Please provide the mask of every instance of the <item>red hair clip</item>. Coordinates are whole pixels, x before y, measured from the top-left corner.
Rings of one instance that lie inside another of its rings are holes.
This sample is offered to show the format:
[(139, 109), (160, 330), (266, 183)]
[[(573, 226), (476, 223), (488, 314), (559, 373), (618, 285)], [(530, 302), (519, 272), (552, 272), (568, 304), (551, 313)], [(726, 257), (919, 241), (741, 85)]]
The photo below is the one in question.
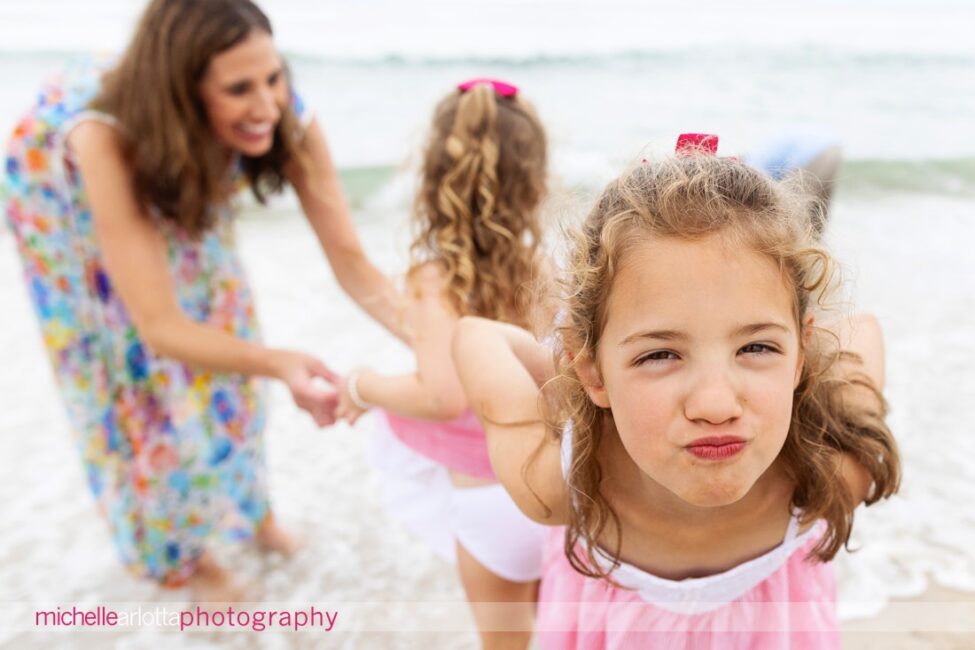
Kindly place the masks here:
[(683, 133), (678, 136), (675, 151), (679, 155), (691, 155), (698, 152), (710, 155), (716, 155), (718, 146), (718, 135), (699, 133)]
[(495, 92), (501, 97), (509, 98), (517, 96), (518, 88), (512, 84), (498, 80), (486, 78), (476, 78), (458, 84), (457, 87), (462, 93), (468, 91), (479, 84), (490, 84)]

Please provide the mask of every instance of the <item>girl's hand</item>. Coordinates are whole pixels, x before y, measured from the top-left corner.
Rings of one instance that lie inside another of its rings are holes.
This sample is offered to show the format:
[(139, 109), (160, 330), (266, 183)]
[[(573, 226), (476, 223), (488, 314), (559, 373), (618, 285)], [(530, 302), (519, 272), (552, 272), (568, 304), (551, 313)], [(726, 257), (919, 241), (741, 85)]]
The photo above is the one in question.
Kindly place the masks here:
[[(336, 410), (340, 399), (336, 388), (340, 382), (340, 377), (333, 372), (323, 363), (315, 357), (299, 352), (274, 349), (272, 363), (275, 369), (274, 376), (286, 384), (296, 405), (310, 414), (315, 422), (320, 427), (331, 425), (336, 421)], [(324, 385), (315, 379), (324, 380), (329, 385)]]
[(361, 397), (357, 400), (353, 398), (353, 391), (358, 392), (356, 388), (350, 388), (350, 382), (357, 384), (361, 378), (365, 375), (365, 371), (355, 371), (346, 376), (339, 387), (338, 406), (336, 414), (339, 419), (343, 419), (352, 426), (362, 414), (369, 410), (369, 406), (362, 402)]

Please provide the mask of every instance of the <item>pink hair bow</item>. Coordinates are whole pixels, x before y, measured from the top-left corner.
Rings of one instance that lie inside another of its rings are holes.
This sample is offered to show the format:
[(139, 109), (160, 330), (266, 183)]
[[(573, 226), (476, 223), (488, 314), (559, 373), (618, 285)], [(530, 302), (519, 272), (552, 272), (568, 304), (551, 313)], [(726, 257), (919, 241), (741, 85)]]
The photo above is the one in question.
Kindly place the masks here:
[(491, 85), (494, 91), (501, 97), (510, 98), (516, 96), (518, 92), (518, 88), (512, 84), (498, 80), (486, 78), (476, 78), (458, 84), (457, 88), (462, 92), (467, 92), (475, 86), (482, 83)]
[(683, 133), (678, 136), (675, 151), (676, 154), (690, 155), (696, 153), (704, 153), (708, 155), (716, 155), (718, 146), (718, 135), (699, 133)]

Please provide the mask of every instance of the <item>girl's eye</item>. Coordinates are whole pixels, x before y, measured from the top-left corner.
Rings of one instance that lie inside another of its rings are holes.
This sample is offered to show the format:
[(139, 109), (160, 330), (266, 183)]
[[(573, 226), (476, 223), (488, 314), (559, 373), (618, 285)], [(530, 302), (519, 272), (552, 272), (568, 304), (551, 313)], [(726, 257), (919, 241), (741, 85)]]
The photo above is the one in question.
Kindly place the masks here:
[(660, 362), (679, 359), (676, 353), (668, 350), (658, 350), (660, 351), (655, 351), (640, 357), (635, 361), (635, 365), (642, 365), (648, 362)]
[(249, 91), (249, 84), (245, 82), (231, 85), (227, 90), (228, 93), (235, 96), (241, 96), (245, 94)]
[(770, 345), (762, 343), (751, 343), (741, 348), (739, 352), (747, 354), (760, 354), (775, 353), (779, 351), (776, 348)]
[(268, 79), (268, 84), (272, 86), (276, 85), (282, 77), (282, 73), (280, 71), (272, 74)]

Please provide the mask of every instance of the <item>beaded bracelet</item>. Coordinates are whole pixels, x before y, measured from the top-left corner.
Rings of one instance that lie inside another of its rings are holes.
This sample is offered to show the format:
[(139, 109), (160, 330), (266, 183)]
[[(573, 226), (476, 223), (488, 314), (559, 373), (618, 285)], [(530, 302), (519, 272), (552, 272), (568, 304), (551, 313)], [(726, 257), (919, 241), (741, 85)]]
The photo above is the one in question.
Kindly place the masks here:
[(350, 399), (356, 407), (363, 411), (369, 410), (372, 406), (372, 405), (363, 400), (358, 390), (357, 384), (362, 372), (358, 370), (351, 373), (346, 380), (346, 386)]

